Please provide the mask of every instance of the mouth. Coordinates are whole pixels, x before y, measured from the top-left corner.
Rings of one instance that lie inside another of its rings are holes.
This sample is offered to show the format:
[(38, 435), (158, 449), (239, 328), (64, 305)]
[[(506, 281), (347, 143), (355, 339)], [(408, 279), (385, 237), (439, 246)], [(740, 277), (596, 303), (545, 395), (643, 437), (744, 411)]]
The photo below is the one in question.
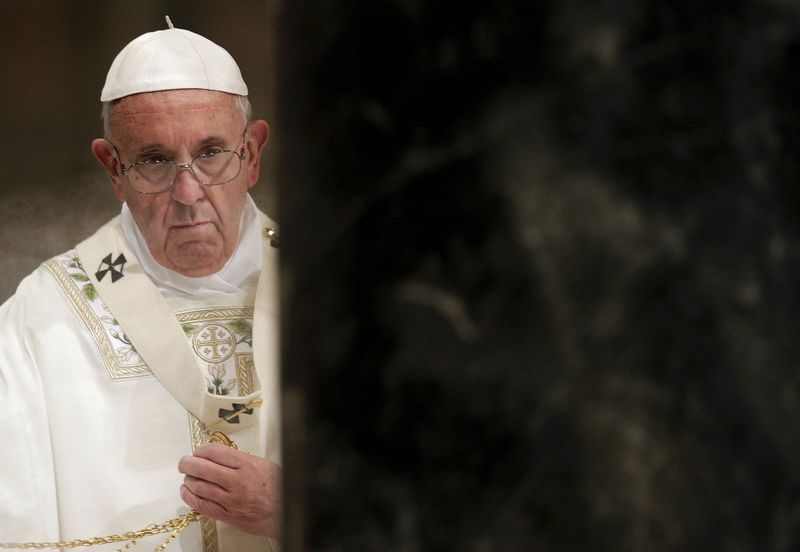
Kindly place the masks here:
[(173, 225), (172, 229), (183, 233), (202, 232), (212, 223), (209, 222), (190, 222), (186, 223), (182, 223)]

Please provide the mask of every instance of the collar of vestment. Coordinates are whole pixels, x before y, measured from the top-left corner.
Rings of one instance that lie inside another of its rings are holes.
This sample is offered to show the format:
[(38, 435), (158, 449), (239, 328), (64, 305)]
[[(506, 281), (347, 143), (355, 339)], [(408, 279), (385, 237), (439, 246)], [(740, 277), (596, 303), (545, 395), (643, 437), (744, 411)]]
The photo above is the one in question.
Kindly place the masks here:
[[(265, 450), (267, 457), (279, 462), (279, 424), (277, 352), (277, 273), (278, 250), (270, 245), (269, 233), (262, 229), (275, 228), (266, 216), (256, 211), (258, 225), (262, 230), (259, 247), (264, 268), (260, 271), (253, 315), (253, 354), (258, 381), (252, 393), (242, 396), (222, 396), (209, 393), (204, 378), (197, 369), (196, 358), (169, 304), (143, 266), (126, 236), (122, 226), (122, 215), (118, 216), (76, 247), (80, 259), (93, 286), (153, 374), (178, 402), (201, 421), (206, 428), (214, 427), (230, 434), (235, 439), (248, 434), (260, 441), (266, 432), (266, 445), (253, 442), (246, 449)], [(260, 401), (261, 412), (269, 412), (267, 431), (254, 431), (254, 424), (264, 416), (252, 415), (253, 405)], [(230, 416), (238, 410), (240, 416)]]

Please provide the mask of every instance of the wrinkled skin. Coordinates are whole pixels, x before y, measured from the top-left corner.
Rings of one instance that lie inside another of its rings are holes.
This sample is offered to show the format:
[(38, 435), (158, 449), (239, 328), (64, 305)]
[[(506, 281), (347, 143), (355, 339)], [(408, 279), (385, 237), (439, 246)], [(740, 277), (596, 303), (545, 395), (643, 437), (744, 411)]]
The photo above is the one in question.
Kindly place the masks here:
[[(222, 185), (207, 187), (200, 184), (188, 170), (179, 170), (174, 188), (161, 194), (143, 195), (133, 189), (121, 171), (120, 162), (126, 166), (152, 156), (162, 156), (183, 165), (210, 146), (238, 151), (243, 142), (244, 120), (231, 95), (221, 92), (190, 89), (137, 94), (123, 98), (113, 107), (111, 125), (114, 143), (101, 138), (92, 142), (92, 151), (109, 174), (115, 194), (120, 201), (126, 202), (156, 261), (168, 268), (186, 276), (199, 277), (216, 273), (223, 267), (233, 252), (238, 241), (240, 217), (244, 206), (248, 189), (256, 183), (260, 168), (260, 154), (268, 139), (269, 131), (267, 123), (261, 120), (250, 122), (244, 143), (246, 156), (237, 179)], [(119, 158), (114, 150), (114, 144), (119, 152)]]
[(181, 498), (191, 507), (201, 513), (250, 533), (280, 539), (280, 467), (266, 459), (217, 444), (206, 444), (197, 448), (193, 456), (186, 456), (181, 459), (178, 466), (179, 471), (185, 475), (184, 484), (180, 487)]

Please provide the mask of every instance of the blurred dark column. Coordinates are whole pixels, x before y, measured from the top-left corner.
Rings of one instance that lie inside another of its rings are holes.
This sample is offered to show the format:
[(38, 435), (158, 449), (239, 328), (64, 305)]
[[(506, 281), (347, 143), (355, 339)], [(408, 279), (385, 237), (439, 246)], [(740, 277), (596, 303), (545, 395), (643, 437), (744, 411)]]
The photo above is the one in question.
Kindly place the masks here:
[(279, 99), (283, 135), (281, 192), (287, 551), (440, 551), (797, 550), (800, 546), (800, 381), (798, 374), (800, 239), (797, 148), (800, 124), (795, 103), (800, 87), (794, 62), (800, 49), (800, 6), (789, 2), (682, 3), (566, 0), (562, 2), (291, 2), (282, 6)]
[[(526, 162), (539, 112), (535, 88), (548, 72), (537, 52), (546, 38), (541, 28), (542, 14), (535, 5), (508, 12), (489, 4), (450, 11), (432, 4), (310, 2), (284, 5), (279, 107), (283, 124), (282, 253), (285, 263), (285, 363), (287, 542), (288, 550), (493, 550), (507, 537), (518, 546), (534, 544), (541, 523), (566, 540), (579, 533), (583, 504), (576, 496), (555, 496), (554, 489), (569, 491), (570, 466), (581, 457), (566, 438), (550, 446), (551, 433), (565, 435), (573, 429), (542, 420), (538, 413), (543, 396), (554, 391), (553, 334), (547, 321), (550, 307), (540, 291), (540, 278), (524, 249), (500, 182), (513, 177), (498, 156), (509, 146), (518, 148), (513, 161)], [(541, 510), (541, 505), (564, 498), (559, 517), (536, 520), (555, 513)]]

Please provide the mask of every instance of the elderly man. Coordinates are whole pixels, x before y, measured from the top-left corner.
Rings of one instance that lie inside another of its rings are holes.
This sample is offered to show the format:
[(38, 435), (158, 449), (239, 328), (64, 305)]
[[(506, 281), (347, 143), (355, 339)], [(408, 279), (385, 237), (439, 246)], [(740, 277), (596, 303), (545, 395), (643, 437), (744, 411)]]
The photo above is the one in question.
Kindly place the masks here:
[[(279, 529), (279, 451), (277, 387), (277, 244), (274, 226), (254, 205), (247, 192), (258, 181), (261, 152), (270, 134), (266, 121), (251, 121), (246, 87), (236, 63), (225, 50), (203, 37), (169, 25), (170, 29), (144, 34), (127, 45), (114, 60), (102, 92), (105, 138), (92, 142), (92, 152), (106, 170), (123, 212), (74, 249), (48, 261), (22, 282), (14, 296), (0, 308), (0, 426), (4, 443), (0, 463), (0, 542), (48, 542), (59, 548), (67, 541), (92, 539), (96, 550), (115, 550), (135, 540), (129, 549), (151, 549), (167, 541), (173, 550), (226, 552), (276, 549)], [(160, 523), (164, 533), (149, 536), (140, 529)], [(116, 543), (94, 538), (110, 536)]]

